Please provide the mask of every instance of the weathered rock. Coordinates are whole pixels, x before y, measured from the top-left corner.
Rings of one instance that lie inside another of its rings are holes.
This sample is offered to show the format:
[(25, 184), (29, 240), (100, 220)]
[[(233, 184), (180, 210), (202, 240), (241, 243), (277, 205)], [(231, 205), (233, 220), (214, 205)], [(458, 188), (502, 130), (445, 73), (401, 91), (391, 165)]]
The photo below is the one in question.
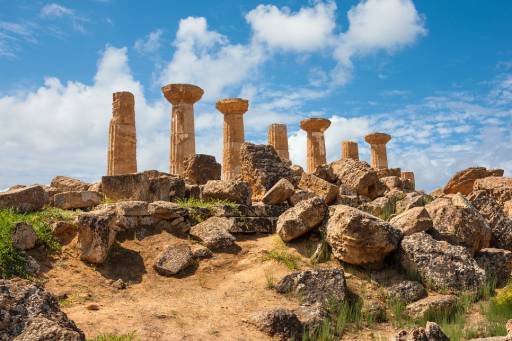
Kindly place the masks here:
[(148, 203), (144, 201), (121, 201), (116, 204), (116, 214), (123, 216), (149, 216)]
[(191, 227), (190, 231), (190, 235), (203, 243), (207, 247), (212, 250), (219, 250), (228, 249), (235, 245), (235, 237), (230, 234), (227, 230), (230, 226), (230, 222), (227, 218), (211, 217), (206, 220), (198, 224)]
[(148, 204), (148, 212), (150, 215), (158, 218), (170, 220), (185, 216), (187, 215), (187, 210), (181, 207), (176, 203), (169, 202), (165, 201), (155, 201)]
[(2, 307), (0, 314), (0, 340), (11, 340), (30, 341), (35, 340), (70, 341), (81, 341), (86, 339), (83, 332), (69, 319), (65, 313), (60, 310), (56, 299), (49, 293), (40, 287), (26, 280), (16, 279), (12, 280), (0, 280), (0, 300)]
[(379, 184), (382, 185), (379, 181), (377, 174), (366, 162), (352, 159), (343, 159), (331, 163), (330, 166), (333, 172), (338, 179), (338, 182), (346, 186), (351, 190), (361, 195), (374, 199), (383, 194), (387, 187), (380, 188)]
[(329, 215), (326, 225), (326, 240), (332, 248), (333, 254), (338, 259), (348, 263), (357, 265), (377, 263), (381, 262), (385, 257), (389, 253), (397, 248), (402, 236), (400, 231), (396, 229), (388, 223), (360, 210), (344, 205), (330, 206)]
[(276, 286), (275, 289), (278, 293), (284, 294), (291, 293), (301, 296), (301, 303), (307, 305), (319, 305), (326, 308), (332, 298), (341, 304), (347, 297), (347, 290), (344, 273), (343, 269), (339, 269), (326, 269), (310, 270), (299, 272), (294, 272), (283, 277)]
[(167, 201), (183, 198), (185, 194), (185, 181), (180, 177), (157, 171), (152, 170), (139, 173), (128, 174), (112, 176), (103, 176), (101, 184), (104, 195), (109, 199), (117, 201), (120, 200), (132, 200), (152, 202), (160, 200)]
[(507, 201), (512, 200), (512, 177), (501, 177), (492, 176), (476, 180), (473, 187), (473, 190), (488, 190), (494, 197), (499, 203), (503, 204)]
[(415, 327), (409, 331), (405, 330), (400, 331), (399, 334), (395, 338), (396, 341), (448, 341), (450, 340), (442, 330), (438, 324), (434, 322), (427, 322), (425, 328), (419, 327)]
[(488, 225), (482, 216), (471, 203), (460, 194), (448, 195), (436, 199), (425, 207), (432, 219), (434, 228), (432, 234), (437, 240), (444, 240), (454, 245), (461, 245), (466, 247), (473, 253), (483, 248), (489, 247), (491, 238), (491, 231)]
[(271, 234), (276, 232), (276, 226), (277, 218), (273, 217), (229, 217), (230, 224), (226, 231), (233, 234), (254, 234), (252, 233)]
[(510, 219), (512, 219), (512, 200), (507, 200), (503, 205), (503, 211), (506, 216)]
[(251, 205), (251, 200), (252, 194), (251, 189), (247, 183), (242, 181), (234, 180), (210, 180), (204, 185), (202, 195), (202, 200), (224, 200), (246, 205)]
[(500, 169), (492, 170), (488, 170), (484, 167), (471, 167), (458, 172), (448, 181), (443, 190), (444, 194), (453, 194), (460, 193), (466, 195), (470, 193), (473, 189), (474, 182), (478, 179), (485, 178), (491, 176), (502, 176), (504, 171)]
[(194, 259), (193, 254), (190, 247), (186, 244), (181, 244), (169, 245), (164, 251), (160, 253), (153, 265), (154, 269), (161, 275), (166, 276), (172, 276), (176, 275), (185, 270), (194, 264)]
[(350, 206), (356, 208), (363, 204), (362, 200), (360, 199), (363, 197), (359, 197), (355, 195), (348, 195), (338, 194), (336, 201), (336, 204), (341, 205), (345, 205)]
[(56, 188), (61, 192), (76, 191), (87, 191), (91, 185), (80, 180), (65, 176), (56, 176), (51, 180), (50, 186)]
[(102, 192), (101, 187), (101, 182), (96, 182), (92, 184), (88, 187), (88, 189), (86, 190), (96, 192), (100, 192), (100, 193)]
[(34, 248), (36, 244), (38, 238), (36, 233), (31, 225), (25, 222), (16, 223), (12, 232), (12, 240), (14, 247), (15, 247), (21, 250), (28, 250)]
[(380, 181), (390, 190), (394, 189), (398, 189), (402, 190), (404, 187), (403, 181), (402, 181), (400, 177), (396, 176), (386, 176), (388, 177), (384, 177), (380, 178)]
[(54, 197), (53, 202), (55, 207), (63, 209), (75, 209), (90, 208), (100, 204), (102, 197), (98, 192), (84, 191), (70, 191), (66, 192), (57, 193)]
[(414, 281), (402, 281), (394, 285), (389, 288), (389, 294), (392, 299), (396, 299), (403, 302), (407, 304), (417, 301), (427, 296), (427, 292), (425, 288), (421, 283)]
[(294, 206), (296, 205), (300, 202), (304, 200), (310, 199), (316, 197), (316, 196), (313, 192), (302, 190), (296, 190), (293, 195), (289, 198), (289, 201), (290, 205)]
[(250, 212), (244, 213), (243, 210), (241, 216), (249, 216), (253, 215), (257, 217), (279, 217), (285, 211), (290, 207), (288, 203), (284, 203), (276, 205), (270, 205), (259, 202), (255, 202), (251, 207)]
[(46, 201), (45, 206), (53, 206), (53, 199), (55, 195), (61, 192), (62, 191), (54, 187), (48, 186), (43, 186), (43, 188), (46, 194), (45, 197), (46, 197)]
[(241, 148), (240, 152), (241, 172), (241, 178), (249, 184), (252, 190), (253, 198), (255, 201), (261, 199), (267, 191), (275, 185), (280, 179), (284, 178), (293, 183), (294, 179), (294, 174), (289, 167), (278, 155), (271, 145), (256, 145), (249, 143), (244, 143)]
[(379, 178), (380, 179), (382, 179), (388, 177), (400, 177), (401, 175), (401, 169), (399, 168), (376, 168), (374, 167)]
[(371, 320), (377, 323), (387, 322), (386, 308), (385, 304), (379, 300), (375, 299), (368, 299), (364, 300), (361, 308), (361, 314)]
[(452, 245), (444, 241), (438, 241), (422, 231), (405, 237), (401, 242), (400, 255), (400, 261), (403, 267), (410, 273), (416, 273), (420, 276), (422, 283), (427, 285), (434, 290), (447, 290), (455, 292), (466, 290), (476, 290), (484, 283), (485, 277), (485, 271), (481, 269), (466, 248)]
[(395, 211), (398, 213), (411, 209), (411, 208), (424, 206), (433, 200), (433, 198), (429, 196), (422, 193), (415, 192), (411, 192), (406, 194), (400, 199), (398, 196), (395, 206)]
[(295, 192), (294, 185), (288, 180), (283, 178), (279, 180), (276, 184), (265, 193), (262, 199), (262, 203), (273, 205), (280, 204), (284, 202), (290, 198)]
[(54, 236), (61, 245), (66, 245), (70, 243), (77, 235), (77, 229), (75, 225), (69, 222), (65, 221), (56, 221), (51, 225), (51, 229)]
[(187, 157), (184, 161), (184, 168), (183, 175), (190, 183), (199, 185), (205, 184), (210, 180), (221, 180), (221, 165), (217, 163), (215, 157), (210, 155), (200, 154), (195, 154)]
[(335, 185), (312, 174), (303, 173), (300, 180), (298, 184), (298, 189), (306, 190), (312, 192), (317, 196), (321, 198), (328, 204), (332, 203), (335, 200), (338, 193), (338, 187)]
[(480, 213), (482, 215), (489, 226), (492, 234), (491, 245), (503, 249), (512, 250), (512, 219), (506, 216), (501, 205), (494, 198), (489, 191), (483, 190), (477, 190), (472, 192), (468, 195), (468, 199), (472, 204)]
[(12, 190), (5, 192), (0, 192), (0, 209), (7, 209), (12, 208), (18, 212), (23, 213), (41, 210), (45, 204), (47, 200), (46, 193), (42, 186), (35, 185), (33, 186), (25, 187)]
[(363, 203), (357, 208), (378, 217), (385, 219), (384, 217), (388, 217), (395, 212), (395, 202), (387, 197), (379, 197), (370, 202)]
[(318, 197), (314, 197), (314, 198), (302, 201), (295, 206), (287, 210), (278, 218), (277, 225), (277, 232), (284, 241), (290, 241), (304, 234), (318, 226), (324, 218), (327, 208), (324, 200)]
[(304, 172), (304, 170), (301, 166), (297, 165), (292, 165), (291, 164), (290, 169), (296, 178), (300, 178)]
[(475, 259), (480, 267), (486, 271), (486, 276), (489, 278), (494, 278), (496, 282), (497, 286), (501, 286), (505, 285), (510, 278), (512, 271), (512, 252), (507, 250), (491, 248), (485, 248), (487, 249), (482, 249), (475, 254)]
[(117, 231), (114, 225), (116, 221), (115, 211), (114, 207), (107, 207), (103, 209), (80, 214), (77, 218), (78, 234), (78, 240), (80, 252), (80, 258), (91, 263), (102, 264), (108, 256), (108, 252), (114, 241)]
[(311, 175), (313, 175), (330, 183), (335, 183), (337, 182), (337, 178), (335, 174), (333, 172), (329, 164), (322, 164), (318, 166), (317, 166), (315, 170)]
[(269, 335), (278, 337), (282, 340), (286, 340), (290, 339), (295, 340), (300, 340), (303, 333), (303, 326), (296, 314), (289, 310), (285, 309), (275, 309), (269, 311), (261, 312), (256, 314), (251, 317), (250, 322), (256, 326), (261, 331)]
[(188, 199), (200, 199), (203, 185), (196, 185), (186, 184), (185, 187), (185, 198)]
[(204, 246), (202, 245), (196, 244), (194, 245), (193, 245), (191, 249), (193, 256), (193, 258), (197, 260), (202, 259), (210, 258), (213, 257), (213, 254), (211, 250)]
[(416, 319), (420, 319), (424, 317), (426, 313), (434, 311), (443, 312), (450, 312), (451, 309), (453, 309), (457, 301), (457, 297), (454, 295), (436, 295), (434, 296), (429, 296), (427, 297), (412, 303), (406, 306), (406, 311), (409, 316)]
[(428, 231), (433, 228), (433, 223), (431, 218), (427, 211), (424, 207), (415, 207), (404, 212), (390, 219), (390, 224), (397, 228), (402, 232), (405, 237), (414, 233)]

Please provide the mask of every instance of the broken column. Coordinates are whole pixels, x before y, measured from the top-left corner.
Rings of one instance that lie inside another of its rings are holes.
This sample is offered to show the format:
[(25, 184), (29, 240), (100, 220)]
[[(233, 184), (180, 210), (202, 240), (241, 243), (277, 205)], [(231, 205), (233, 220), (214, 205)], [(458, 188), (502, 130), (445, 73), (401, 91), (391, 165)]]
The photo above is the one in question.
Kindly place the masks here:
[(195, 154), (194, 110), (193, 106), (202, 96), (204, 92), (200, 87), (188, 84), (169, 84), (161, 88), (165, 97), (172, 105), (171, 130), (170, 155), (170, 173), (178, 175), (182, 174), (184, 168), (183, 163), (188, 156)]
[(281, 159), (285, 160), (289, 160), (288, 141), (287, 130), (287, 126), (284, 124), (279, 124), (275, 123), (270, 125), (268, 129), (268, 143), (273, 146), (275, 150)]
[(373, 168), (378, 169), (388, 169), (388, 164), (386, 147), (386, 143), (391, 140), (391, 136), (387, 134), (383, 133), (375, 132), (365, 136), (365, 141), (371, 145), (371, 164)]
[(249, 103), (248, 100), (237, 98), (221, 99), (216, 103), (216, 107), (224, 116), (223, 160), (222, 171), (222, 179), (227, 180), (236, 179), (240, 172), (240, 149), (244, 141), (244, 129), (243, 116), (245, 112), (247, 112)]
[(134, 98), (133, 94), (129, 92), (113, 92), (112, 117), (109, 126), (108, 161), (107, 170), (107, 175), (119, 175), (137, 172), (136, 149), (136, 128), (135, 121)]
[(342, 141), (342, 159), (350, 159), (359, 160), (358, 146), (357, 142), (348, 140), (344, 140), (346, 141)]
[(326, 163), (326, 154), (324, 132), (330, 125), (331, 123), (328, 119), (318, 118), (309, 118), (301, 121), (300, 123), (300, 127), (307, 132), (307, 171), (310, 173), (314, 172), (318, 166)]
[(409, 183), (409, 186), (411, 190), (414, 190), (415, 188), (415, 179), (414, 172), (410, 171), (405, 171), (401, 172), (401, 179), (404, 180)]

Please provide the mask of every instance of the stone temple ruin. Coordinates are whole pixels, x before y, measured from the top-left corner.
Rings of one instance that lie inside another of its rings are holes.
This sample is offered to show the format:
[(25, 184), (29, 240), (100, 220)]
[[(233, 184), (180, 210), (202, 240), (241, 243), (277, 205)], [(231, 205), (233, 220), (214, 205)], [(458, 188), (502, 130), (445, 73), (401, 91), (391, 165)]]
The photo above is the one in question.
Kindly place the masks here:
[[(187, 158), (196, 154), (195, 145), (194, 104), (201, 99), (204, 92), (200, 87), (189, 84), (169, 84), (162, 87), (162, 92), (167, 100), (172, 104), (171, 118), (170, 151), (170, 173), (176, 175), (183, 175), (185, 162)], [(118, 92), (113, 94), (113, 115), (109, 130), (108, 167), (107, 175), (119, 175), (137, 172), (136, 157), (136, 138), (134, 98), (130, 92)], [(240, 154), (241, 146), (245, 141), (243, 115), (249, 110), (249, 101), (241, 98), (230, 98), (217, 101), (216, 108), (224, 116), (222, 180), (228, 180), (237, 179), (240, 175)], [(300, 126), (307, 134), (307, 172), (312, 173), (320, 166), (327, 163), (324, 133), (329, 127), (331, 123), (327, 118), (308, 118), (300, 121)], [(371, 167), (379, 171), (379, 175), (383, 177), (392, 175), (410, 183), (410, 187), (414, 189), (414, 172), (402, 172), (398, 169), (388, 170), (388, 163), (386, 145), (391, 139), (390, 135), (378, 131), (365, 136), (365, 140), (371, 147)], [(282, 160), (289, 161), (287, 125), (278, 123), (269, 125), (268, 132), (268, 142)], [(341, 142), (342, 150), (341, 159), (352, 159), (359, 160), (359, 151), (357, 142), (347, 140)]]

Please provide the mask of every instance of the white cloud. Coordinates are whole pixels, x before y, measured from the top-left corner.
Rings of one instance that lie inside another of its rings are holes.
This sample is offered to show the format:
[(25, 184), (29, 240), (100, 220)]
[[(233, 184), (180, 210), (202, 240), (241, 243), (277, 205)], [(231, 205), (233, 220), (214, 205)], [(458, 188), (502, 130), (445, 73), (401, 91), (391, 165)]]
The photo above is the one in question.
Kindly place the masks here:
[(149, 33), (144, 39), (140, 39), (135, 42), (134, 47), (139, 53), (144, 54), (150, 53), (154, 52), (160, 48), (161, 44), (161, 40), (163, 32), (161, 29), (158, 29)]
[(20, 43), (23, 42), (34, 43), (37, 41), (34, 32), (37, 27), (38, 26), (31, 22), (16, 22), (0, 21), (0, 57), (7, 57), (12, 58), (16, 56), (16, 52), (20, 49)]
[(51, 3), (44, 6), (42, 8), (40, 13), (42, 17), (52, 18), (53, 17), (74, 16), (74, 10), (71, 9), (55, 3)]
[(272, 48), (296, 51), (313, 51), (326, 47), (332, 36), (332, 33), (336, 25), (335, 18), (336, 5), (334, 1), (327, 2), (318, 2), (312, 7), (303, 7), (297, 12), (292, 12), (289, 8), (285, 7), (280, 9), (273, 5), (259, 5), (248, 13), (245, 18), (251, 26), (255, 39), (267, 44)]
[(240, 85), (244, 80), (248, 79), (251, 74), (264, 60), (264, 52), (259, 45), (250, 45), (230, 44), (228, 39), (223, 35), (208, 29), (206, 19), (202, 17), (190, 17), (180, 20), (175, 42), (176, 50), (171, 61), (163, 70), (159, 80), (162, 84), (173, 83), (186, 83), (199, 84), (205, 91), (204, 100), (213, 101), (220, 98), (228, 87)]

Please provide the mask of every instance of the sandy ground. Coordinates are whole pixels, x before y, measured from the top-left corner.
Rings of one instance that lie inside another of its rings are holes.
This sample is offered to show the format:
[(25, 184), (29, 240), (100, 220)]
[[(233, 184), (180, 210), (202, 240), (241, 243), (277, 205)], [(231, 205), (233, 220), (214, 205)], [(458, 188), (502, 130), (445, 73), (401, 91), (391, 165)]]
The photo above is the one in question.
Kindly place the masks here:
[[(200, 261), (198, 267), (179, 277), (161, 277), (151, 267), (158, 254), (169, 244), (184, 241), (164, 232), (139, 240), (126, 240), (115, 246), (105, 265), (94, 267), (79, 261), (75, 241), (65, 247), (62, 253), (51, 261), (43, 261), (44, 287), (59, 297), (68, 297), (61, 300), (61, 307), (86, 335), (89, 339), (105, 333), (123, 334), (134, 331), (140, 340), (271, 340), (266, 336), (246, 321), (255, 312), (277, 307), (296, 308), (298, 303), (296, 299), (277, 294), (266, 286), (270, 277), (276, 282), (289, 271), (284, 265), (271, 261), (263, 261), (264, 251), (276, 248), (277, 236), (255, 236), (236, 241), (242, 250), (236, 254), (216, 253), (213, 258)], [(343, 340), (385, 340), (395, 332), (387, 323), (373, 326), (373, 330), (363, 330), (344, 336)], [(300, 257), (312, 250), (311, 242), (305, 241), (288, 249)], [(347, 275), (350, 290), (367, 290), (355, 276)], [(128, 284), (128, 288), (123, 290), (115, 289), (108, 281), (120, 278)], [(302, 257), (301, 268), (311, 267), (306, 257)], [(100, 310), (88, 310), (87, 305), (97, 304)], [(339, 266), (333, 262), (330, 266)]]

